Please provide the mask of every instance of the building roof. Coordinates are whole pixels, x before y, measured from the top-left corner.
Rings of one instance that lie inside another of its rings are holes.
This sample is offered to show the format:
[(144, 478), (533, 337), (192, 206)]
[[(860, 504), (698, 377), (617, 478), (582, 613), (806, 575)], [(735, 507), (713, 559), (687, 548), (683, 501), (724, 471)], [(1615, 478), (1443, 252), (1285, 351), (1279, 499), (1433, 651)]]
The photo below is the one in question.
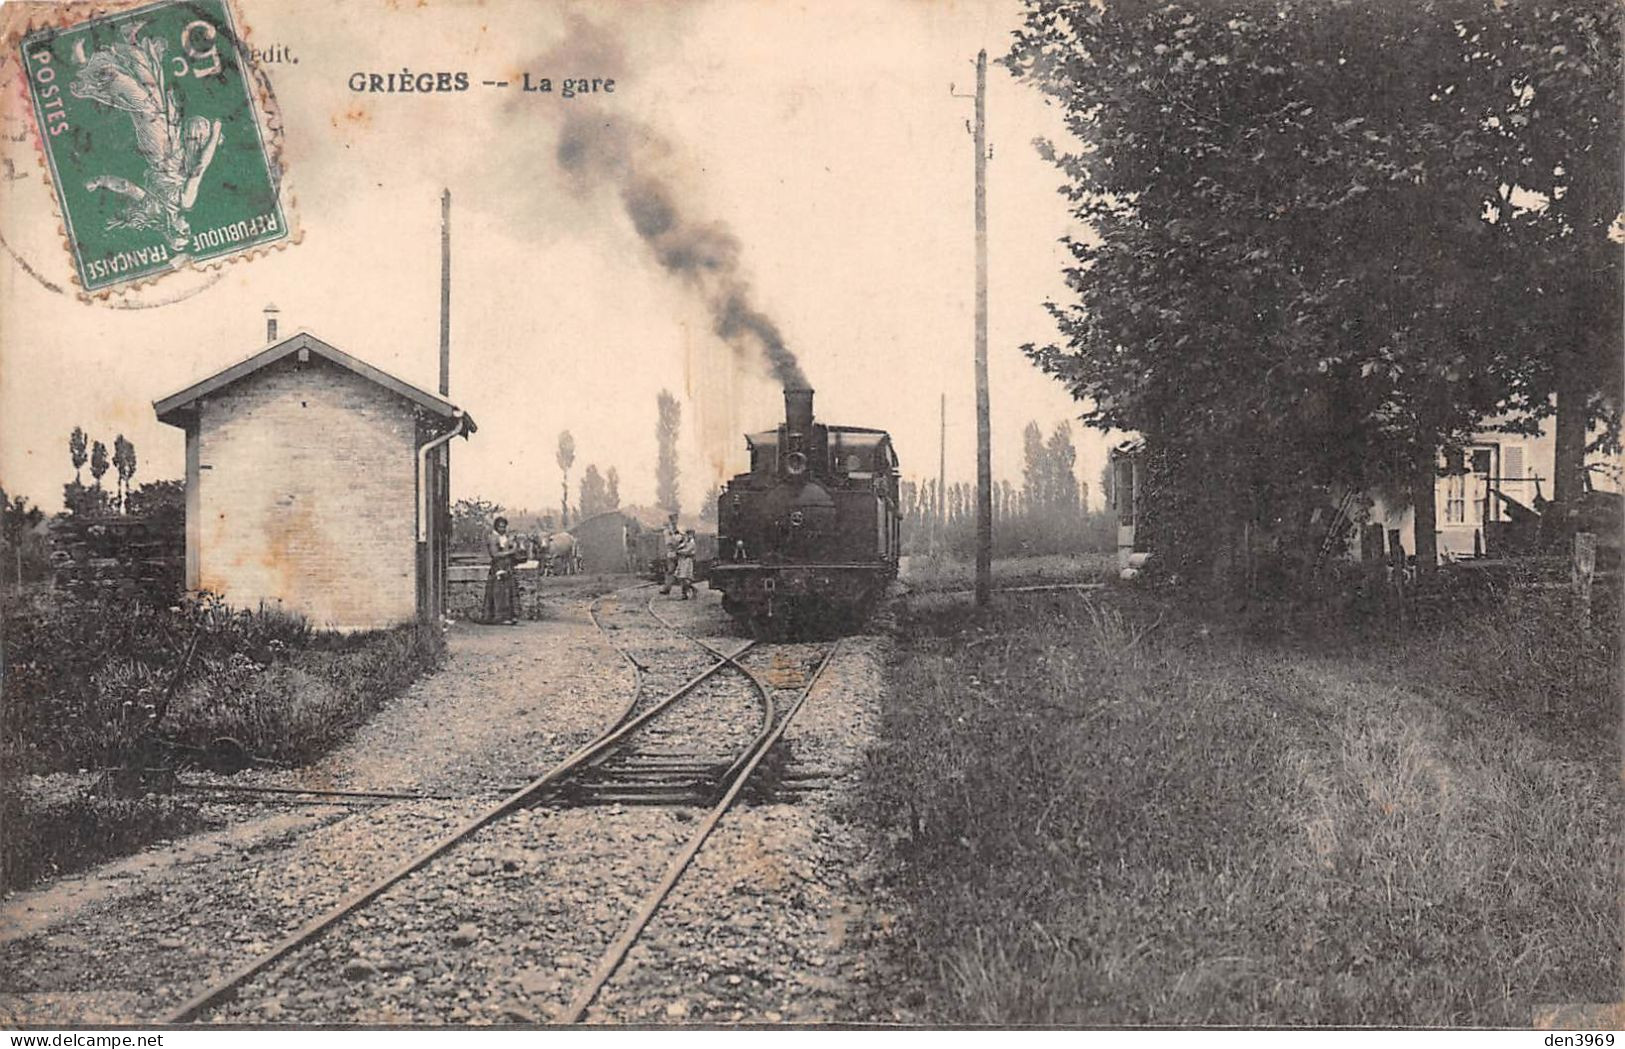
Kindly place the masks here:
[(199, 400), (233, 383), (301, 351), (307, 351), (375, 383), (429, 412), (451, 420), (464, 417), (466, 433), (476, 430), (472, 419), (454, 404), (376, 368), (328, 344), (307, 332), (300, 332), (182, 390), (154, 402), (154, 408), (160, 422), (181, 427)]

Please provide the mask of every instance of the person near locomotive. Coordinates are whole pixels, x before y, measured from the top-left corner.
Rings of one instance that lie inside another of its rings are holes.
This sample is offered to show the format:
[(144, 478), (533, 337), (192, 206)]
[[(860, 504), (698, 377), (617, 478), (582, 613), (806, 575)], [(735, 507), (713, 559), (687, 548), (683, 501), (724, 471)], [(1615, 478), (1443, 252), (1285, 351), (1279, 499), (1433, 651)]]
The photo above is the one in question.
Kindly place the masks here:
[(681, 534), (678, 529), (678, 516), (676, 512), (668, 514), (668, 520), (662, 534), (664, 569), (662, 586), (659, 592), (664, 595), (669, 595), (676, 578), (676, 572), (678, 560), (677, 548), (681, 539)]
[(676, 555), (675, 578), (681, 585), (682, 599), (688, 600), (695, 590), (693, 583), (695, 570), (695, 561), (697, 550), (697, 540), (694, 530), (690, 529), (680, 537), (676, 546)]
[(498, 515), (493, 522), (486, 542), (489, 566), (484, 603), (484, 622), (491, 624), (516, 625), (519, 601), (517, 574), (515, 570), (520, 556), (520, 546), (508, 531), (508, 520)]

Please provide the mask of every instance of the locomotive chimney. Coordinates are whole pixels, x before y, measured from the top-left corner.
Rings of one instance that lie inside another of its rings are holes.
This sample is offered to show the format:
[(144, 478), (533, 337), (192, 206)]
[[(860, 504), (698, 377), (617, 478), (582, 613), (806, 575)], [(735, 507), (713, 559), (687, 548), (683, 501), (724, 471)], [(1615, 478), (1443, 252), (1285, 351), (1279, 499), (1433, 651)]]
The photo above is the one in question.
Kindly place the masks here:
[(806, 434), (810, 432), (813, 424), (813, 388), (785, 388), (784, 393), (787, 428), (788, 432)]

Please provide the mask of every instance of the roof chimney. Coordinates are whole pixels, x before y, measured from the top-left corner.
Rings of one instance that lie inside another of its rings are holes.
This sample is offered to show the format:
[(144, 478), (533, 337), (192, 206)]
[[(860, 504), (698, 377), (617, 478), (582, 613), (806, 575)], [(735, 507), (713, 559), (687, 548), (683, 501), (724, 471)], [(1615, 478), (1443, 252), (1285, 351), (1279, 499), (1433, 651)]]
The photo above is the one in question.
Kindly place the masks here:
[(273, 304), (268, 304), (263, 310), (266, 320), (267, 344), (277, 342), (278, 330), (277, 315), (280, 310)]

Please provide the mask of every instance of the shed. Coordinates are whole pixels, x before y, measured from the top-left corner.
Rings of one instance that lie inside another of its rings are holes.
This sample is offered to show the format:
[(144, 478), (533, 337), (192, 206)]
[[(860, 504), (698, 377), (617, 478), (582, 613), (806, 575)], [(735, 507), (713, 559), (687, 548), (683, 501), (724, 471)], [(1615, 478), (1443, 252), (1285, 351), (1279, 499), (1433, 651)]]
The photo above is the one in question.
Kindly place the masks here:
[(303, 615), (319, 629), (358, 631), (436, 619), (443, 613), (449, 536), (449, 440), (475, 432), (473, 419), (450, 402), (390, 375), (302, 331), (153, 404), (159, 421), (184, 429), (186, 441), (186, 587), (219, 593), (232, 607), (273, 607)]
[(635, 520), (619, 510), (611, 510), (584, 518), (571, 527), (570, 532), (575, 538), (582, 571), (591, 574), (625, 573), (633, 570), (628, 540), (629, 534), (637, 531), (639, 527)]

